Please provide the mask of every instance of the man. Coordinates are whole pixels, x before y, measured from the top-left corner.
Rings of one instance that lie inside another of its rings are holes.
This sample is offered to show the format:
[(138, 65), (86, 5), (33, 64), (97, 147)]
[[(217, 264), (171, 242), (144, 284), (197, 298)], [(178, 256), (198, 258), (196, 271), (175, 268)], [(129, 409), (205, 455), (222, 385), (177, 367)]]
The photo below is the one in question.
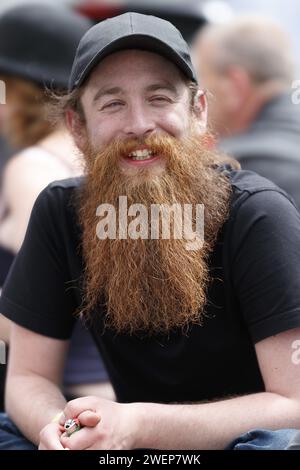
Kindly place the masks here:
[[(1, 298), (1, 312), (14, 321), (6, 395), (7, 413), (25, 436), (40, 449), (122, 449), (145, 448), (168, 449), (223, 449), (241, 434), (255, 428), (270, 428), (252, 432), (237, 445), (242, 447), (252, 440), (259, 448), (264, 441), (259, 436), (268, 434), (268, 448), (286, 447), (300, 425), (299, 375), (297, 366), (291, 358), (294, 342), (300, 335), (300, 270), (298, 261), (300, 216), (289, 198), (271, 183), (253, 174), (219, 165), (220, 157), (207, 149), (205, 133), (206, 107), (204, 95), (199, 89), (187, 46), (177, 29), (169, 23), (155, 17), (128, 13), (96, 25), (88, 31), (79, 44), (70, 79), (69, 94), (61, 99), (60, 106), (77, 144), (86, 157), (86, 178), (53, 183), (40, 195), (34, 207), (25, 240)], [(65, 403), (58, 386), (75, 312), (81, 312), (101, 348), (117, 397), (117, 403), (90, 396)], [(164, 213), (175, 204), (188, 211), (180, 237), (180, 210), (171, 214), (169, 220), (170, 236), (163, 236), (167, 218)], [(205, 240), (198, 222), (198, 202), (204, 205)], [(70, 438), (61, 426), (65, 423), (72, 428), (83, 427)], [(155, 216), (155, 206), (164, 209), (160, 221)], [(151, 215), (148, 229), (145, 220)]]
[(194, 43), (193, 54), (202, 86), (208, 90), (210, 95), (209, 122), (211, 129), (219, 140), (219, 148), (235, 157), (240, 163), (243, 169), (253, 170), (271, 180), (292, 195), (299, 208), (300, 206), (300, 186), (299, 182), (300, 162), (299, 150), (300, 142), (300, 109), (291, 99), (292, 81), (294, 77), (294, 59), (292, 55), (292, 48), (288, 36), (275, 24), (269, 20), (252, 17), (242, 17), (224, 25), (209, 25), (201, 30)]

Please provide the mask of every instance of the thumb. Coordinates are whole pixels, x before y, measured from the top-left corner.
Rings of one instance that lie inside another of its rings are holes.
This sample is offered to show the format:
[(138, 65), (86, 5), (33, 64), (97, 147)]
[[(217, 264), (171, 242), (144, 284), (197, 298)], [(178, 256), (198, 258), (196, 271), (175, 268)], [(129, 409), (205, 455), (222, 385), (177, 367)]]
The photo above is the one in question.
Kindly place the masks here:
[(96, 413), (92, 411), (88, 410), (86, 410), (79, 414), (77, 418), (82, 426), (93, 427), (94, 427), (101, 421), (101, 417)]

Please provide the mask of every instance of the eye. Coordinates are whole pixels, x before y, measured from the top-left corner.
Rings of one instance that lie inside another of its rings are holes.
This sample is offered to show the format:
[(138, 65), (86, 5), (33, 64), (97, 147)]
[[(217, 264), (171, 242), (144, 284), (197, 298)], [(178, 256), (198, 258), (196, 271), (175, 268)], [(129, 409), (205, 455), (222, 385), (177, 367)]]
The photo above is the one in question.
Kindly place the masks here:
[(151, 97), (150, 96), (149, 102), (154, 106), (164, 106), (168, 104), (173, 102), (171, 98), (165, 95), (155, 95)]
[(123, 105), (124, 104), (120, 101), (114, 101), (110, 102), (104, 105), (100, 108), (100, 110), (111, 109), (116, 109)]
[(169, 97), (160, 95), (157, 95), (152, 97), (151, 96), (150, 101), (159, 102), (169, 102), (171, 101)]

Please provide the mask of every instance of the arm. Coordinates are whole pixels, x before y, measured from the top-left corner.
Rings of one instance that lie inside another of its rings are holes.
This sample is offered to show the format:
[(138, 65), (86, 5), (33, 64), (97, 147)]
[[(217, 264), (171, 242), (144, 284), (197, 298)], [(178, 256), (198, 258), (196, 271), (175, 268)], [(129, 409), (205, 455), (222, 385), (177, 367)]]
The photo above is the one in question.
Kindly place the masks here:
[(13, 323), (11, 331), (10, 353), (6, 389), (6, 411), (25, 436), (35, 444), (39, 443), (39, 433), (51, 420), (56, 414), (64, 408), (66, 402), (60, 390), (61, 381), (65, 355), (67, 350), (68, 342), (43, 336), (21, 327)]
[(84, 428), (70, 438), (62, 436), (61, 440), (64, 446), (73, 450), (154, 448), (155, 449), (223, 449), (234, 439), (245, 432), (255, 428), (264, 428), (275, 429), (300, 427), (300, 381), (299, 366), (292, 361), (293, 343), (300, 335), (300, 327), (268, 338), (256, 344), (256, 351), (265, 386), (265, 392), (203, 404), (172, 404), (142, 403), (120, 404), (111, 402), (94, 397), (86, 397), (69, 402), (64, 411), (66, 419), (76, 417), (87, 410), (95, 411), (102, 420), (92, 429)]
[(290, 428), (300, 428), (300, 380), (299, 365), (293, 363), (292, 358), (293, 351), (292, 346), (293, 341), (300, 338), (300, 329), (294, 329), (266, 339), (256, 344), (256, 351), (266, 390), (265, 392), (253, 394), (212, 403), (193, 405), (176, 405), (138, 404), (140, 412), (143, 417), (142, 422), (139, 445), (143, 448), (178, 449), (224, 449), (230, 442), (241, 434), (255, 428), (267, 428), (271, 429)]
[(59, 433), (58, 424), (47, 424), (64, 407), (66, 402), (60, 391), (61, 379), (67, 346), (75, 319), (73, 315), (76, 306), (72, 289), (66, 289), (66, 282), (70, 281), (66, 253), (60, 224), (56, 222), (60, 214), (61, 200), (49, 186), (36, 200), (23, 245), (15, 261), (0, 298), (0, 311), (13, 322), (10, 340), (10, 353), (6, 393), (6, 408), (10, 416), (26, 437), (36, 444), (40, 442), (40, 431), (43, 431), (44, 448), (63, 448), (59, 442)]

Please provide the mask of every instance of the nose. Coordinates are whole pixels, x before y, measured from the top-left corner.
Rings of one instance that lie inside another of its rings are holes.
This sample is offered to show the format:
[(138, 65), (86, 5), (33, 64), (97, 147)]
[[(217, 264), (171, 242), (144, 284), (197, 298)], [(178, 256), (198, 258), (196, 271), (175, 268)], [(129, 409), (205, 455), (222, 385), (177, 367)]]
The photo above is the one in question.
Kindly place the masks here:
[(149, 112), (145, 108), (142, 104), (133, 103), (128, 109), (128, 111), (126, 114), (126, 122), (123, 131), (127, 138), (137, 138), (146, 137), (152, 133), (155, 129), (155, 124)]

